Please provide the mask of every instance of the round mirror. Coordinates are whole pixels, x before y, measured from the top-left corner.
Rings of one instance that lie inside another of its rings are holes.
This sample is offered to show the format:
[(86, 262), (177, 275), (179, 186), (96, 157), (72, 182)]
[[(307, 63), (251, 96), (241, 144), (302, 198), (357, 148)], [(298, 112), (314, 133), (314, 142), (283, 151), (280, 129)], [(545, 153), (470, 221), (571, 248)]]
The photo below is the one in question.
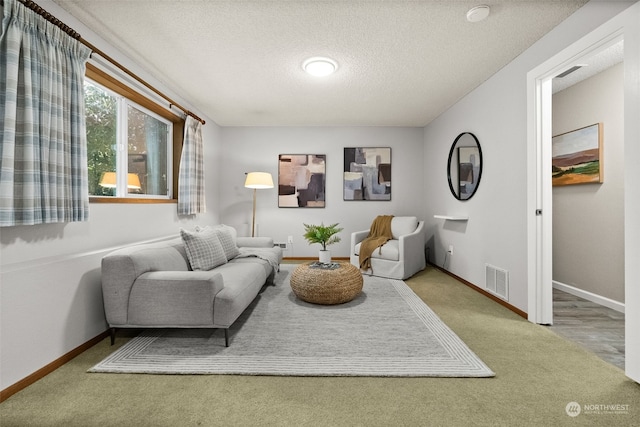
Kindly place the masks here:
[(464, 132), (457, 136), (452, 145), (449, 154), (447, 170), (448, 180), (450, 189), (455, 198), (459, 200), (469, 200), (475, 193), (479, 184), (482, 172), (482, 151), (478, 140), (475, 135), (469, 132)]

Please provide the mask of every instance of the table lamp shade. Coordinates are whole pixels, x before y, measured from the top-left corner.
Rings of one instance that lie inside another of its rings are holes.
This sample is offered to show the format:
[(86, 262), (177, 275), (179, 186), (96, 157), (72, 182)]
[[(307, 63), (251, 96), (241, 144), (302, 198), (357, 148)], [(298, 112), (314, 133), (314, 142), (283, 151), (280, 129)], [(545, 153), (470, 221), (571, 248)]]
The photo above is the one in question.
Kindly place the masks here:
[[(116, 188), (116, 172), (105, 172), (102, 176), (99, 185), (103, 187), (110, 188)], [(141, 185), (140, 180), (138, 175), (134, 173), (129, 173), (127, 177), (127, 189), (134, 189), (138, 190), (141, 189)]]

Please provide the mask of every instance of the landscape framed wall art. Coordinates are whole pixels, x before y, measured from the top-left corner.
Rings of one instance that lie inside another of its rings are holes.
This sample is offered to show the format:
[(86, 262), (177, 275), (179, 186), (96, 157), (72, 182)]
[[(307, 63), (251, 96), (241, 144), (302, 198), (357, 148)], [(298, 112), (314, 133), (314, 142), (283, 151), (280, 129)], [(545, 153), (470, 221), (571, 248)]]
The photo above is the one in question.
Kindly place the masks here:
[(603, 182), (603, 137), (603, 123), (598, 123), (552, 137), (552, 186), (558, 186)]
[(346, 201), (391, 201), (391, 147), (344, 147), (344, 154), (343, 183), (343, 199)]
[(325, 208), (325, 193), (326, 155), (312, 154), (279, 154), (278, 182), (278, 207), (296, 208), (300, 207), (305, 208)]

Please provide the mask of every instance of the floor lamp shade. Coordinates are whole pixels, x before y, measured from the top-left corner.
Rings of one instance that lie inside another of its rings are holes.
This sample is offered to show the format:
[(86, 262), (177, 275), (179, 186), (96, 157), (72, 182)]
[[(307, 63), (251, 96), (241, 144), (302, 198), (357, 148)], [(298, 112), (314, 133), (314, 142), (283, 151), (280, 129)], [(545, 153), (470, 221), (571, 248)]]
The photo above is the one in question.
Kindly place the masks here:
[(244, 187), (253, 189), (253, 210), (252, 221), (251, 236), (255, 238), (255, 229), (256, 207), (256, 189), (266, 189), (273, 188), (274, 186), (272, 177), (270, 173), (262, 172), (251, 172), (247, 174)]
[(270, 173), (262, 172), (251, 172), (247, 174), (244, 187), (248, 188), (257, 189), (264, 189), (273, 188), (274, 186), (272, 177)]

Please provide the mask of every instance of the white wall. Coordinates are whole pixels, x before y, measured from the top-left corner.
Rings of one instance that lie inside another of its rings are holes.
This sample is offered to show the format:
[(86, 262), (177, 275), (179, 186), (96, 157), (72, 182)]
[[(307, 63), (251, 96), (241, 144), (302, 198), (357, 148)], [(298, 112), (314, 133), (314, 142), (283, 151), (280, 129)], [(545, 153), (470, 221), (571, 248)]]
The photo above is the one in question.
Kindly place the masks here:
[[(1, 254), (0, 303), (0, 390), (8, 387), (106, 330), (100, 280), (100, 260), (102, 256), (118, 246), (175, 235), (181, 226), (189, 227), (196, 223), (218, 223), (219, 173), (217, 165), (220, 149), (220, 128), (211, 120), (205, 117), (207, 124), (202, 128), (205, 147), (207, 190), (207, 213), (191, 218), (177, 216), (175, 204), (91, 204), (89, 222), (10, 227), (0, 229)], [(160, 90), (185, 105), (189, 105), (150, 77), (133, 62), (117, 52), (52, 2), (38, 2), (41, 6), (78, 31), (89, 41)]]
[(553, 186), (553, 280), (624, 304), (624, 83), (624, 67), (621, 63), (553, 95), (553, 134), (556, 135), (597, 123), (603, 123), (603, 157), (602, 168), (604, 182), (600, 184)]
[[(592, 1), (572, 15), (513, 61), (427, 126), (425, 130), (425, 204), (427, 219), (427, 234), (433, 236), (431, 243), (437, 264), (442, 265), (446, 248), (453, 243), (455, 252), (445, 266), (448, 270), (480, 287), (485, 287), (485, 262), (509, 271), (509, 303), (523, 311), (527, 311), (527, 169), (527, 109), (526, 76), (529, 71), (628, 7), (632, 2), (604, 2)], [(484, 165), (482, 180), (474, 197), (466, 202), (458, 201), (449, 193), (446, 175), (446, 161), (450, 146), (457, 134), (464, 131), (474, 132), (482, 145)], [(467, 214), (470, 219), (466, 224), (445, 222), (433, 218), (433, 214)]]
[[(319, 245), (309, 245), (302, 237), (304, 232), (303, 223), (338, 223), (345, 229), (340, 234), (342, 241), (329, 247), (334, 257), (349, 257), (350, 232), (368, 228), (375, 216), (380, 214), (413, 215), (424, 218), (424, 201), (423, 128), (373, 127), (233, 127), (222, 129), (222, 160), (221, 172), (225, 183), (221, 191), (220, 210), (222, 222), (248, 231), (252, 215), (252, 191), (243, 187), (245, 172), (260, 171), (270, 172), (277, 187), (278, 154), (326, 154), (326, 208), (278, 208), (277, 188), (257, 191), (257, 222), (260, 235), (273, 237), (276, 242), (286, 242), (289, 235), (294, 237), (293, 249), (285, 252), (285, 257), (317, 257)], [(391, 201), (344, 201), (342, 192), (343, 178), (343, 147), (391, 147), (392, 169), (392, 190)]]

